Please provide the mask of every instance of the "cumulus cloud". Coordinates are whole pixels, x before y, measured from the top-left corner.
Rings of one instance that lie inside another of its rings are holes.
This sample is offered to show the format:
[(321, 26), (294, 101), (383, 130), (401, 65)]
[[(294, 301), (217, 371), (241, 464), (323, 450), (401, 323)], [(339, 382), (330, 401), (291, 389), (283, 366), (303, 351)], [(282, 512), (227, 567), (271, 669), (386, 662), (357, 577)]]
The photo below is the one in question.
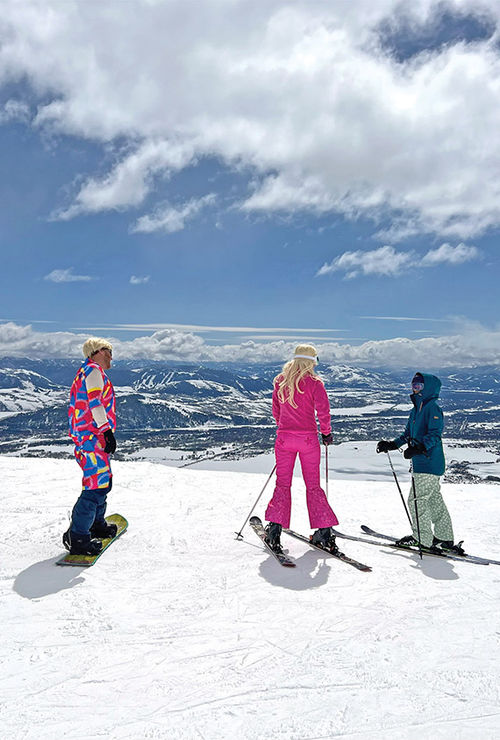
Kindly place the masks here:
[(344, 272), (347, 280), (363, 275), (396, 277), (409, 270), (419, 267), (429, 268), (442, 264), (457, 265), (480, 258), (480, 251), (474, 246), (468, 246), (462, 243), (455, 247), (445, 242), (439, 248), (429, 250), (422, 258), (415, 251), (397, 251), (393, 246), (386, 246), (370, 251), (357, 250), (345, 252), (337, 257), (330, 264), (326, 263), (317, 271), (316, 276), (321, 276), (337, 272)]
[(44, 276), (44, 280), (56, 283), (78, 282), (85, 281), (90, 281), (94, 279), (91, 276), (74, 274), (73, 267), (66, 269), (56, 269)]
[(339, 271), (345, 272), (347, 280), (361, 275), (370, 275), (396, 277), (405, 269), (409, 267), (413, 259), (412, 252), (398, 252), (391, 246), (384, 246), (377, 249), (369, 251), (358, 250), (345, 252), (336, 258), (329, 264), (324, 264), (316, 274), (320, 276)]
[(154, 186), (154, 176), (160, 173), (165, 177), (189, 164), (193, 156), (193, 148), (185, 143), (174, 143), (166, 141), (147, 141), (116, 164), (110, 173), (100, 179), (90, 178), (81, 187), (73, 202), (69, 207), (58, 210), (51, 216), (55, 220), (68, 220), (82, 213), (93, 213), (108, 210), (117, 210), (140, 205)]
[(133, 275), (130, 278), (130, 284), (135, 285), (145, 284), (149, 282), (150, 278), (150, 276), (149, 275), (140, 277), (141, 276), (137, 276)]
[[(59, 210), (55, 217), (68, 218), (105, 209), (137, 207), (155, 189), (155, 179), (180, 169), (203, 157), (216, 157), (227, 164), (248, 170), (254, 186), (241, 207), (247, 211), (307, 211), (379, 219), (381, 214), (396, 213), (398, 221), (390, 231), (393, 240), (423, 231), (465, 241), (500, 223), (500, 181), (497, 170), (500, 148), (496, 111), (500, 89), (500, 51), (495, 34), (428, 48), (409, 59), (394, 56), (384, 45), (381, 29), (390, 27), (396, 40), (404, 5), (404, 33), (414, 41), (446, 10), (447, 18), (489, 17), (492, 25), (500, 19), (500, 5), (473, 0), (419, 0), (403, 5), (400, 0), (354, 0), (348, 3), (326, 3), (321, 0), (211, 1), (197, 4), (196, 13), (189, 12), (185, 0), (163, 3), (144, 0), (131, 3), (29, 2), (4, 1), (1, 20), (0, 81), (28, 80), (38, 107), (35, 124), (41, 128), (116, 146), (116, 162), (107, 174), (98, 173), (86, 180), (70, 204)], [(137, 225), (151, 230), (162, 218), (153, 214)]]
[(193, 218), (204, 208), (214, 203), (215, 199), (215, 194), (210, 194), (198, 199), (193, 199), (178, 208), (168, 205), (161, 206), (151, 214), (146, 214), (138, 219), (130, 230), (135, 233), (152, 233), (158, 231), (163, 231), (167, 233), (173, 233), (184, 229), (186, 222)]
[[(460, 334), (414, 339), (403, 337), (379, 341), (368, 341), (358, 345), (328, 341), (320, 344), (321, 363), (343, 363), (360, 366), (377, 367), (471, 367), (490, 364), (500, 365), (500, 331), (487, 329), (480, 325), (464, 323)], [(113, 345), (115, 359), (125, 359), (176, 360), (190, 362), (228, 362), (267, 363), (280, 364), (292, 355), (297, 341), (282, 340), (267, 342), (246, 341), (239, 344), (210, 345), (194, 333), (170, 329), (165, 329), (127, 341), (123, 341), (103, 332), (106, 337)], [(81, 348), (89, 334), (64, 332), (45, 333), (33, 331), (32, 326), (21, 326), (10, 322), (0, 325), (0, 356), (35, 357), (81, 357)]]
[(480, 255), (480, 251), (474, 246), (468, 246), (462, 243), (455, 247), (447, 243), (443, 243), (441, 246), (434, 250), (430, 250), (423, 258), (421, 264), (424, 266), (433, 266), (442, 263), (448, 263), (452, 265), (461, 264), (473, 260), (478, 259)]

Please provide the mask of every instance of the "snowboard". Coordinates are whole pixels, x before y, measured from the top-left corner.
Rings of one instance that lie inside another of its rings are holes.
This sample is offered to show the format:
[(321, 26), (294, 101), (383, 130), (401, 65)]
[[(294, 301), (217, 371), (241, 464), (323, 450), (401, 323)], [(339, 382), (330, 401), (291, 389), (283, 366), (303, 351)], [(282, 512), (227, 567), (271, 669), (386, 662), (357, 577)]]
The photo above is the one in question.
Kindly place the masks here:
[(68, 553), (56, 562), (56, 565), (63, 566), (88, 567), (92, 566), (101, 556), (108, 547), (125, 532), (128, 526), (127, 520), (119, 514), (113, 514), (106, 517), (106, 521), (111, 524), (115, 524), (118, 529), (115, 537), (102, 539), (102, 550), (96, 555), (73, 555)]

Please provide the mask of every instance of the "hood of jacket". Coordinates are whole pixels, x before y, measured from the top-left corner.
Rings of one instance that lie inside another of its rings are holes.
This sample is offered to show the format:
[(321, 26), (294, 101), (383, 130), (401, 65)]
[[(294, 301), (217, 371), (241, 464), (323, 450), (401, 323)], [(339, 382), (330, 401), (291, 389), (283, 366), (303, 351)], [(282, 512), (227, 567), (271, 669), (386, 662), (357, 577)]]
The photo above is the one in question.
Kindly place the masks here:
[(439, 398), (440, 389), (442, 384), (439, 378), (433, 375), (418, 371), (424, 380), (424, 387), (420, 394), (411, 394), (410, 397), (415, 405), (420, 400), (425, 403), (430, 400)]

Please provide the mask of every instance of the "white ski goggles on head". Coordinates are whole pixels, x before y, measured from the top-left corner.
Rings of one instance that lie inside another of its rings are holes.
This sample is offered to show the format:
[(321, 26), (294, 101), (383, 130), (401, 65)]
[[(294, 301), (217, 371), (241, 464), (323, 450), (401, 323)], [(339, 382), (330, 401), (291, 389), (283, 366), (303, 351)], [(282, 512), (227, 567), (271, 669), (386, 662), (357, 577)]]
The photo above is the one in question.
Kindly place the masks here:
[(292, 359), (305, 359), (312, 360), (316, 365), (319, 361), (319, 356), (314, 356), (301, 354), (295, 354)]

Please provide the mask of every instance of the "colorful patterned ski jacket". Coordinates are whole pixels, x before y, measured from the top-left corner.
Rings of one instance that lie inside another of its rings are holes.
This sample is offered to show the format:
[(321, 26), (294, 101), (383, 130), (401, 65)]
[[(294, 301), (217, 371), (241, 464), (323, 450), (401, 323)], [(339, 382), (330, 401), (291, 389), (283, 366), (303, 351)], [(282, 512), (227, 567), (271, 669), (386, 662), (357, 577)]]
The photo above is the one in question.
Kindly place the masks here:
[(445, 472), (445, 461), (441, 437), (444, 425), (442, 409), (436, 403), (441, 387), (441, 382), (436, 376), (420, 372), (424, 380), (424, 388), (420, 394), (410, 396), (414, 406), (411, 412), (403, 435), (394, 440), (395, 444), (399, 447), (406, 443), (419, 442), (425, 446), (426, 450), (425, 454), (415, 455), (412, 459), (414, 473), (428, 473), (440, 476)]
[[(69, 423), (69, 434), (76, 446), (81, 446), (84, 442), (97, 436), (102, 437), (103, 433), (109, 429), (114, 432), (116, 427), (115, 396), (113, 386), (101, 367), (87, 358), (78, 371), (73, 382), (70, 393), (70, 403), (68, 411)], [(102, 387), (87, 387), (86, 379), (96, 369), (102, 378)], [(107, 422), (98, 427), (91, 411), (99, 406), (103, 406)]]
[(278, 378), (275, 383), (272, 398), (272, 412), (278, 426), (278, 432), (284, 431), (297, 432), (317, 432), (316, 413), (319, 421), (321, 434), (327, 434), (331, 433), (330, 407), (328, 397), (323, 383), (320, 379), (309, 376), (305, 376), (299, 383), (299, 392), (295, 391), (294, 398), (297, 408), (293, 408), (290, 403), (280, 401), (278, 395)]

